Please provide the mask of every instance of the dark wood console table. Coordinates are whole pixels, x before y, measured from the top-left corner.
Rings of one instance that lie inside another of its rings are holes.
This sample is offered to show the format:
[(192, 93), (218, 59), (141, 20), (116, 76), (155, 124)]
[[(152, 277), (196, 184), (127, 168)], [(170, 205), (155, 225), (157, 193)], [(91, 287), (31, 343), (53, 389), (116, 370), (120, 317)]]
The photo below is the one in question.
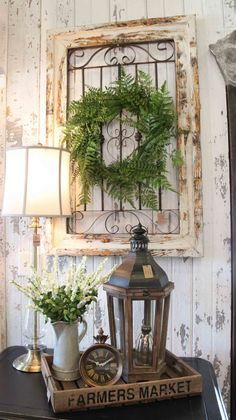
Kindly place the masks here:
[(129, 420), (133, 419), (138, 420), (144, 419), (169, 420), (228, 420), (212, 366), (208, 361), (197, 358), (185, 358), (183, 359), (195, 369), (200, 372), (203, 378), (203, 392), (201, 396), (167, 400), (148, 404), (144, 404), (116, 407), (96, 410), (82, 411), (76, 413), (54, 414), (52, 409), (47, 400), (46, 389), (41, 373), (32, 374), (19, 372), (12, 367), (12, 362), (16, 357), (24, 352), (22, 347), (14, 346), (6, 349), (0, 355), (0, 419), (36, 419), (40, 420), (47, 419), (102, 420)]

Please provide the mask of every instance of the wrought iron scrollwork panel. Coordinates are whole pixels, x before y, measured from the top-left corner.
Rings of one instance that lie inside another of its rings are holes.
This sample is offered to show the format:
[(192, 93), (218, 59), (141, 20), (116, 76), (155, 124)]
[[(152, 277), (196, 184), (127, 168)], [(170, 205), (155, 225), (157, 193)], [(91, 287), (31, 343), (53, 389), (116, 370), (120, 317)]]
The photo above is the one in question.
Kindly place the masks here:
[(88, 48), (88, 47), (73, 49), (69, 50), (68, 59), (68, 70), (71, 71), (88, 68), (99, 68), (109, 66), (155, 63), (166, 63), (175, 61), (175, 53), (174, 42), (170, 39), (165, 41), (159, 41), (147, 43), (133, 44), (127, 44), (116, 46), (105, 46), (98, 48)]
[[(175, 45), (173, 40), (158, 40), (154, 42), (117, 45), (106, 45), (97, 48), (89, 47), (72, 49), (68, 50), (68, 102), (79, 99), (85, 93), (89, 86), (93, 86), (103, 89), (119, 77), (121, 65), (126, 71), (137, 77), (139, 69), (149, 73), (152, 78), (154, 86), (158, 88), (165, 80), (175, 100)], [(131, 226), (139, 222), (148, 227), (149, 234), (178, 234), (180, 225), (179, 221), (178, 172), (169, 164), (169, 174), (171, 183), (176, 188), (176, 192), (156, 191), (159, 202), (159, 212), (141, 208), (141, 200), (137, 199), (136, 210), (122, 202), (118, 203), (110, 198), (102, 189), (94, 188), (92, 202), (82, 209), (77, 207), (76, 198), (79, 194), (79, 185), (76, 181), (73, 189), (74, 213), (72, 219), (68, 221), (68, 233), (75, 233), (83, 235), (98, 234), (124, 235), (128, 233)], [(106, 164), (125, 158), (136, 148), (141, 140), (140, 134), (133, 128), (117, 122), (111, 121), (102, 128), (101, 135), (101, 154)], [(176, 142), (174, 138), (170, 143), (169, 148), (170, 153)]]
[(67, 223), (68, 233), (74, 234), (79, 224), (83, 224), (83, 230), (80, 232), (76, 232), (83, 234), (86, 238), (86, 235), (95, 234), (101, 235), (105, 233), (113, 235), (118, 234), (126, 234), (130, 232), (131, 227), (138, 223), (140, 223), (146, 227), (147, 227), (149, 234), (175, 234), (179, 232), (179, 219), (178, 210), (165, 210), (160, 212), (148, 210), (120, 210), (117, 209), (113, 210), (108, 210), (100, 212), (92, 211), (93, 218), (91, 222), (91, 211), (75, 211), (70, 219), (69, 218)]

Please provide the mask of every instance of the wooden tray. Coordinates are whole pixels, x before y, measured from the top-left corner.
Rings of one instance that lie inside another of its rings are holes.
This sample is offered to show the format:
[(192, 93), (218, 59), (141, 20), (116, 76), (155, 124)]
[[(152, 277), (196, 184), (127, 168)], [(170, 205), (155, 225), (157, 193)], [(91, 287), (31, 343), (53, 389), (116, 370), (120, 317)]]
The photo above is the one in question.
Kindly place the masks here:
[(200, 394), (202, 391), (202, 379), (200, 374), (187, 364), (168, 351), (166, 351), (166, 357), (167, 369), (160, 379), (152, 381), (133, 383), (126, 383), (121, 379), (117, 384), (110, 386), (87, 387), (81, 379), (71, 382), (64, 382), (55, 380), (52, 376), (51, 369), (52, 359), (52, 355), (42, 355), (42, 373), (47, 389), (48, 398), (51, 401), (54, 412), (78, 411), (86, 409), (107, 407), (108, 406), (134, 404), (155, 401), (164, 399), (185, 397)]

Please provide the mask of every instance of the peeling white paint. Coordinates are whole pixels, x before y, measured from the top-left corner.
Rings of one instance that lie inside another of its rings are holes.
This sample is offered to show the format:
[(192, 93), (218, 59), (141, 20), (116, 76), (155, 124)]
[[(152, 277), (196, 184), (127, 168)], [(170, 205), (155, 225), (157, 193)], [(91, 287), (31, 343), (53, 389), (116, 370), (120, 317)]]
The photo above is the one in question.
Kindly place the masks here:
[(216, 330), (223, 330), (225, 323), (225, 314), (223, 310), (219, 310), (217, 307), (216, 312), (216, 319), (215, 326)]
[(228, 28), (235, 27), (236, 21), (236, 1), (234, 0), (224, 0), (223, 2), (225, 21), (225, 26)]
[(195, 339), (194, 352), (195, 357), (201, 357), (203, 356), (203, 352), (202, 351), (199, 347), (199, 341), (200, 341), (198, 337)]
[[(8, 146), (27, 144), (45, 140), (46, 66), (46, 36), (47, 30), (98, 23), (109, 20), (113, 22), (146, 16), (155, 17), (188, 14), (197, 14), (197, 38), (200, 84), (201, 106), (201, 131), (203, 158), (203, 181), (204, 257), (197, 259), (189, 258), (185, 263), (179, 258), (158, 258), (158, 263), (164, 268), (176, 286), (172, 296), (168, 341), (168, 345), (175, 354), (202, 357), (212, 362), (221, 387), (225, 402), (229, 405), (230, 381), (230, 229), (227, 129), (225, 98), (225, 86), (221, 75), (208, 50), (208, 45), (236, 26), (235, 0), (188, 0), (175, 2), (168, 0), (139, 0), (134, 4), (133, 0), (110, 0), (102, 1), (91, 1), (85, 8), (83, 0), (51, 1), (12, 0), (2, 2), (6, 6), (7, 15), (3, 25), (0, 17), (0, 34), (6, 33), (8, 23), (7, 55), (1, 53), (0, 73), (7, 70), (7, 119), (6, 136)], [(7, 345), (22, 344), (22, 328), (24, 317), (20, 295), (9, 284), (10, 279), (16, 277), (20, 266), (19, 257), (19, 249), (28, 259), (28, 265), (32, 262), (31, 237), (27, 227), (28, 219), (20, 222), (10, 219), (7, 224), (5, 251), (7, 257), (6, 268), (7, 322)], [(107, 330), (106, 305), (105, 295), (100, 290), (98, 303), (90, 308), (87, 317), (90, 331), (80, 347), (84, 348), (93, 342), (93, 335), (102, 322)], [(42, 231), (50, 231), (41, 248), (41, 253), (48, 249), (52, 232), (49, 228), (51, 222), (47, 221)], [(62, 276), (71, 258), (63, 258), (60, 263)], [(52, 346), (53, 340), (52, 331), (48, 327), (47, 334), (47, 343)], [(98, 256), (88, 260), (91, 269), (98, 264)], [(0, 302), (0, 312), (3, 313), (4, 302), (3, 298)], [(2, 281), (3, 272), (1, 264), (0, 275)], [(1, 149), (0, 163), (2, 168), (2, 153)], [(117, 260), (110, 258), (111, 265)], [(4, 254), (3, 248), (0, 253), (2, 259)], [(6, 327), (0, 322), (0, 329)], [(25, 270), (26, 257), (23, 262)], [(6, 293), (3, 289), (0, 296)]]
[(184, 353), (186, 350), (187, 345), (189, 338), (189, 327), (184, 324), (181, 324), (179, 331), (177, 331), (177, 337), (180, 337), (181, 342), (181, 346)]
[(214, 372), (215, 371), (217, 377), (219, 377), (222, 364), (222, 363), (218, 358), (216, 354), (213, 361)]

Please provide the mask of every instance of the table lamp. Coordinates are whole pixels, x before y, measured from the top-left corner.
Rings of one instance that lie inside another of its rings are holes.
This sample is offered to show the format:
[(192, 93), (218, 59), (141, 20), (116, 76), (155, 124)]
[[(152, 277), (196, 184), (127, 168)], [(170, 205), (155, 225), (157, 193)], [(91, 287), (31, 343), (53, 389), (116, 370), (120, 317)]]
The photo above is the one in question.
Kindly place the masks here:
[[(6, 152), (6, 161), (4, 190), (2, 212), (2, 216), (28, 216), (33, 218), (30, 227), (33, 228), (33, 265), (36, 271), (38, 267), (37, 262), (37, 249), (40, 244), (40, 236), (37, 231), (40, 226), (39, 217), (54, 217), (67, 216), (71, 215), (69, 188), (70, 181), (69, 177), (70, 155), (66, 149), (51, 147), (46, 147), (39, 144), (36, 146), (28, 146), (9, 148)], [(38, 321), (37, 312), (34, 312), (33, 327), (32, 335), (33, 339), (33, 343), (28, 348), (27, 353), (20, 356), (13, 362), (13, 366), (18, 370), (26, 372), (39, 372), (41, 369), (41, 349), (38, 343)]]

